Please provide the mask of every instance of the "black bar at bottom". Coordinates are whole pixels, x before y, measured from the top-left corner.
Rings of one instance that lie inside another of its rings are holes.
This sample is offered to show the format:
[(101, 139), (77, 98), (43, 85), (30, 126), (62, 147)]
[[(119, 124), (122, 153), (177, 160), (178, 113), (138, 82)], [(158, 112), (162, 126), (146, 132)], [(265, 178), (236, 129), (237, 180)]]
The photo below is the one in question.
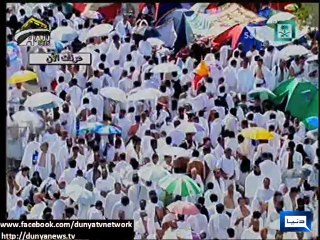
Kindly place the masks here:
[(47, 239), (50, 240), (59, 240), (57, 239), (68, 240), (76, 239), (101, 240), (113, 236), (117, 236), (117, 239), (126, 240), (130, 240), (134, 238), (134, 223), (132, 220), (120, 221), (114, 221), (110, 220), (100, 221), (90, 220), (92, 221), (78, 220), (52, 221), (33, 220), (21, 221), (11, 221), (0, 222), (0, 240), (5, 239), (12, 239), (27, 240), (31, 239), (36, 240), (36, 239), (43, 240)]

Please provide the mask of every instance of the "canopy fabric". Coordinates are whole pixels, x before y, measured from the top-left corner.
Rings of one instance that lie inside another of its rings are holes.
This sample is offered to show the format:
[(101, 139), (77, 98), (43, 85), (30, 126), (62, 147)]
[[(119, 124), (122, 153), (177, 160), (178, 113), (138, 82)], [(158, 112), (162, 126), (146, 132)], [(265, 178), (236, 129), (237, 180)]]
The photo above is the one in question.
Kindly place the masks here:
[(122, 5), (121, 3), (73, 3), (73, 7), (77, 10), (84, 14), (87, 11), (96, 11), (100, 13), (105, 19), (109, 21), (113, 20), (121, 9)]
[(158, 21), (156, 25), (159, 26), (167, 23), (171, 21), (173, 21), (174, 25), (174, 29), (177, 35), (177, 39), (179, 39), (180, 40), (175, 42), (174, 47), (175, 53), (179, 52), (182, 48), (188, 45), (194, 41), (194, 36), (191, 28), (187, 22), (186, 20), (186, 16), (191, 16), (194, 12), (190, 10), (182, 9), (176, 9), (165, 16)]
[(211, 15), (207, 14), (199, 13), (195, 13), (191, 16), (187, 16), (186, 19), (190, 26), (194, 34), (200, 37), (216, 37), (223, 33), (229, 29), (239, 24), (246, 25), (250, 23), (257, 23), (265, 21), (266, 19), (258, 16), (258, 15), (251, 11), (238, 4), (234, 3), (228, 3), (223, 5), (222, 5), (216, 13)]
[(301, 79), (294, 79), (292, 80), (288, 80), (280, 84), (273, 92), (278, 96), (275, 100), (276, 103), (281, 104), (286, 100), (286, 105), (285, 110), (290, 111), (291, 115), (298, 118), (298, 119), (303, 120), (309, 117), (314, 116), (319, 116), (319, 93), (317, 88), (313, 84), (309, 82), (301, 81)]

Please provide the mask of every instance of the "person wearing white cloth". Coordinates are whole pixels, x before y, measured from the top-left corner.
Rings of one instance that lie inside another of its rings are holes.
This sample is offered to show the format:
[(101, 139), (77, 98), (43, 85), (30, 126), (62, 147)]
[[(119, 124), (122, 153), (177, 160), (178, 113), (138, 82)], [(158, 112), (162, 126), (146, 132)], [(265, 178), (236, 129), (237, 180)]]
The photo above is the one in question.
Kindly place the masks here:
[(77, 84), (77, 79), (72, 79), (70, 82), (70, 87), (68, 91), (68, 95), (69, 94), (71, 98), (71, 102), (76, 110), (78, 109), (81, 104), (82, 91), (80, 87)]
[(27, 207), (23, 206), (23, 200), (22, 198), (18, 198), (16, 202), (16, 205), (12, 208), (10, 210), (8, 215), (8, 219), (11, 220), (19, 220), (21, 215), (29, 213), (28, 212)]
[(54, 155), (48, 152), (49, 146), (50, 145), (46, 142), (45, 142), (40, 145), (41, 152), (38, 159), (39, 159), (36, 168), (36, 170), (39, 171), (40, 175), (42, 179), (46, 179), (49, 175), (51, 173), (55, 173), (56, 163), (56, 161)]
[(133, 215), (133, 205), (132, 203), (127, 196), (123, 196), (121, 199), (121, 200), (114, 204), (114, 205), (111, 212), (111, 218), (109, 219), (119, 219), (119, 212), (122, 211), (123, 211), (125, 215), (124, 218), (127, 219), (132, 219)]
[(84, 186), (86, 185), (88, 181), (86, 179), (83, 175), (83, 174), (82, 170), (77, 170), (75, 177), (70, 183), (70, 185), (77, 185), (82, 187), (86, 187)]
[(263, 187), (256, 190), (255, 197), (256, 198), (260, 201), (262, 202), (266, 202), (273, 198), (274, 191), (275, 193), (274, 189), (270, 188), (270, 180), (267, 176), (263, 181)]
[(221, 169), (222, 173), (223, 178), (224, 176), (225, 181), (234, 180), (238, 180), (239, 176), (239, 167), (238, 163), (232, 156), (232, 151), (230, 148), (226, 148), (224, 156), (218, 161), (217, 167)]
[(236, 207), (232, 213), (231, 218), (231, 226), (235, 226), (236, 234), (236, 239), (238, 239), (242, 236), (241, 235), (245, 228), (244, 223), (245, 218), (246, 218), (250, 215), (251, 211), (250, 207), (247, 204), (246, 206), (245, 198), (241, 197), (239, 198), (238, 199), (238, 204), (240, 204)]
[(227, 65), (228, 59), (230, 55), (231, 49), (232, 51), (230, 44), (230, 42), (226, 42), (220, 49), (219, 52), (220, 50), (220, 62), (221, 62), (223, 67), (225, 68)]
[(295, 211), (297, 208), (297, 201), (299, 192), (298, 188), (294, 187), (292, 187), (288, 193), (284, 195), (283, 199), (284, 205), (284, 210), (289, 211)]
[(196, 204), (196, 206), (199, 210), (199, 212), (198, 214), (189, 216), (186, 220), (186, 222), (190, 225), (193, 230), (194, 231), (199, 234), (202, 232), (208, 233), (207, 232), (208, 221), (205, 215), (200, 213), (201, 206), (200, 204)]
[(77, 164), (75, 160), (71, 160), (70, 162), (69, 160), (69, 167), (65, 169), (62, 173), (60, 177), (59, 182), (63, 181), (67, 183), (68, 184), (70, 184), (72, 181), (76, 176), (77, 170), (76, 166)]
[(133, 184), (132, 187), (131, 185), (128, 191), (128, 198), (129, 196), (131, 203), (132, 201), (133, 209), (134, 211), (138, 209), (140, 200), (147, 200), (148, 198), (147, 188), (141, 183), (139, 181), (139, 177), (136, 173), (132, 176), (132, 180)]
[(113, 219), (111, 213), (112, 210), (114, 205), (119, 201), (120, 201), (123, 196), (125, 196), (125, 195), (121, 190), (121, 184), (117, 182), (114, 185), (114, 190), (108, 193), (107, 197), (106, 198), (105, 203), (104, 216), (108, 219)]
[(36, 161), (39, 156), (40, 150), (40, 143), (36, 141), (36, 137), (35, 134), (30, 134), (29, 137), (29, 141), (24, 150), (24, 152), (20, 166), (25, 166), (29, 167), (32, 172), (31, 173), (32, 175), (34, 165), (34, 161)]
[(241, 67), (238, 71), (237, 74), (237, 92), (241, 94), (246, 94), (252, 90), (254, 86), (254, 77), (252, 72), (249, 67), (249, 60), (246, 58), (245, 58)]
[(94, 204), (95, 200), (95, 195), (93, 191), (93, 185), (89, 182), (88, 182), (83, 190), (83, 193), (87, 195), (86, 201), (85, 202), (81, 200), (81, 196), (80, 198), (77, 202), (79, 209), (77, 215), (78, 219), (87, 219), (88, 214), (88, 210), (89, 210), (91, 205)]
[(269, 179), (270, 177), (271, 185), (270, 183), (271, 188), (276, 189), (278, 189), (281, 183), (281, 172), (280, 167), (276, 164), (270, 159), (265, 159), (261, 164), (260, 162), (259, 167), (261, 171), (261, 176), (268, 176)]
[(106, 171), (102, 171), (101, 177), (99, 177), (96, 181), (95, 185), (97, 189), (97, 190), (105, 192), (109, 192), (113, 190), (115, 182), (116, 182), (115, 179), (111, 176), (109, 176), (107, 171), (105, 170)]
[(53, 194), (53, 199), (54, 201), (52, 207), (52, 213), (54, 220), (62, 220), (63, 218), (63, 214), (66, 207), (66, 205), (62, 199), (60, 199), (60, 192), (57, 192)]
[(140, 53), (144, 56), (151, 56), (152, 54), (152, 45), (148, 42), (146, 38), (145, 38), (139, 42), (139, 49)]
[(272, 72), (275, 77), (275, 83), (277, 87), (281, 82), (282, 82), (289, 79), (289, 70), (286, 65), (286, 60), (285, 62), (282, 58), (279, 63), (279, 65), (277, 64), (272, 68)]
[(132, 27), (130, 23), (127, 18), (127, 17), (124, 16), (122, 21), (120, 21), (116, 24), (115, 29), (115, 31), (119, 34), (120, 38), (124, 39), (127, 35), (131, 34), (132, 31)]
[(233, 60), (229, 63), (231, 64), (224, 69), (224, 73), (227, 85), (228, 85), (230, 91), (236, 91), (237, 85), (237, 76), (238, 76), (236, 68), (237, 66), (237, 61), (235, 60)]
[(264, 178), (265, 178), (261, 171), (259, 166), (258, 165), (254, 165), (254, 167), (253, 171), (249, 173), (250, 174), (246, 177), (245, 184), (245, 196), (250, 199), (253, 199), (255, 194), (256, 189), (262, 184)]
[(235, 182), (231, 181), (229, 181), (227, 187), (227, 191), (224, 193), (223, 198), (223, 202), (225, 207), (225, 211), (231, 214), (238, 205), (238, 199), (241, 198), (241, 194), (239, 192), (235, 191)]
[(262, 240), (260, 229), (260, 224), (259, 219), (252, 219), (251, 223), (252, 225), (251, 227), (243, 231), (243, 233), (241, 235), (241, 239), (245, 240), (248, 239), (253, 239)]
[(86, 219), (93, 220), (105, 220), (104, 216), (103, 215), (103, 205), (101, 201), (97, 201), (95, 204), (95, 206), (91, 207), (88, 211), (88, 218)]
[(230, 226), (230, 217), (225, 213), (224, 212), (224, 208), (223, 204), (217, 204), (216, 207), (216, 211), (217, 213), (211, 216), (209, 221), (208, 230), (208, 238), (211, 239), (217, 238), (218, 239), (228, 239), (227, 230)]

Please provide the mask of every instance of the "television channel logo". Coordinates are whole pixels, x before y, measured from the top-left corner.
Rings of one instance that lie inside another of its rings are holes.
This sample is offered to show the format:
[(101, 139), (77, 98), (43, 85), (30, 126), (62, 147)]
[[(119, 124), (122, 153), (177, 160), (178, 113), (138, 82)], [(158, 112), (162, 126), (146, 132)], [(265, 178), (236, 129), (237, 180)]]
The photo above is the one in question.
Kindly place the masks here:
[(50, 34), (49, 25), (46, 23), (40, 20), (33, 17), (31, 17), (16, 33), (14, 38), (18, 45), (23, 46), (50, 46)]
[(285, 21), (278, 21), (275, 25), (275, 41), (282, 42), (290, 42), (294, 39), (296, 38), (296, 22), (293, 20), (289, 20)]
[(311, 228), (313, 215), (312, 212), (308, 211), (283, 211), (281, 212), (280, 213), (280, 231), (283, 232), (311, 232)]

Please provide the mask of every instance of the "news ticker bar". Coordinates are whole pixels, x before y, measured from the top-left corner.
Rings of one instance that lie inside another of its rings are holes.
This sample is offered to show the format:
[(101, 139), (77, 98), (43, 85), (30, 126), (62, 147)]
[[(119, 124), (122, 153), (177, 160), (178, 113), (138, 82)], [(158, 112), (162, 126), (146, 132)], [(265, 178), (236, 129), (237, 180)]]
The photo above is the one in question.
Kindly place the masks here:
[(30, 53), (29, 56), (29, 65), (43, 65), (41, 64), (50, 65), (91, 65), (92, 61), (91, 53), (63, 53), (57, 54), (59, 53)]
[(58, 239), (79, 239), (83, 240), (86, 239), (93, 240), (106, 238), (110, 234), (114, 234), (119, 239), (127, 239), (129, 240), (134, 238), (134, 223), (132, 220), (120, 221), (95, 221), (75, 220), (53, 221), (32, 220), (22, 221), (16, 221), (12, 220), (10, 221), (0, 222), (0, 239), (18, 239), (23, 240), (34, 239), (38, 239), (42, 240), (47, 239), (53, 240)]

